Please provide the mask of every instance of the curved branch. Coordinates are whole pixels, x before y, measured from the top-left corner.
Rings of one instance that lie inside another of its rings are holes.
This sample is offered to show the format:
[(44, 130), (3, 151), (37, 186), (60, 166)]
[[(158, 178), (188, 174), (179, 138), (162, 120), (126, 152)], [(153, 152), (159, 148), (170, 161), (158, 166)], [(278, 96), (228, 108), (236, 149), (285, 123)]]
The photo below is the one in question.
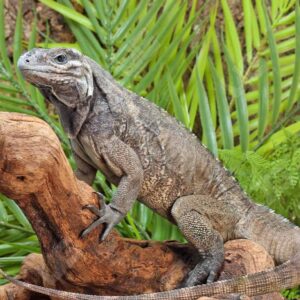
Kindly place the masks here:
[[(98, 203), (97, 198), (90, 186), (76, 179), (60, 145), (58, 138), (47, 124), (39, 119), (20, 114), (0, 112), (0, 192), (16, 201), (28, 218), (39, 239), (43, 255), (30, 255), (24, 262), (19, 278), (29, 282), (47, 287), (82, 293), (104, 295), (137, 294), (174, 289), (178, 285), (199, 259), (198, 254), (191, 247), (173, 242), (162, 243), (145, 241), (136, 241), (120, 237), (114, 230), (103, 243), (99, 243), (100, 228), (94, 231), (85, 239), (80, 239), (78, 234), (93, 221), (93, 216), (88, 210), (81, 210), (84, 205)], [(248, 241), (235, 241), (227, 244), (227, 258), (221, 277), (239, 275), (241, 270), (247, 272), (258, 271), (273, 264), (260, 246)], [(0, 299), (34, 299), (29, 292), (8, 284), (0, 289)], [(236, 259), (230, 261), (228, 256), (236, 254)], [(279, 299), (277, 295), (273, 295), (268, 299)], [(42, 299), (40, 295), (35, 299)]]

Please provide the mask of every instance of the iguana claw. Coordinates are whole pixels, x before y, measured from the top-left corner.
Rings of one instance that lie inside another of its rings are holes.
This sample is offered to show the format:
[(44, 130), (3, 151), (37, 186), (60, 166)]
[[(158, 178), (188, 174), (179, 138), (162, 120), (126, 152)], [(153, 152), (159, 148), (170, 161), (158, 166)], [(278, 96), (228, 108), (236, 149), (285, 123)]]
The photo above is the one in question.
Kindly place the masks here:
[(96, 193), (98, 196), (100, 209), (97, 207), (93, 205), (87, 205), (83, 207), (83, 209), (87, 209), (97, 216), (100, 217), (92, 223), (84, 230), (82, 232), (80, 235), (81, 239), (87, 235), (101, 224), (106, 224), (105, 230), (101, 233), (100, 240), (102, 241), (106, 238), (109, 233), (113, 228), (116, 225), (120, 222), (123, 217), (121, 213), (105, 203), (105, 197), (100, 193)]
[(210, 283), (214, 282), (217, 278), (217, 276), (222, 265), (222, 260), (218, 260), (214, 257), (207, 257), (203, 261), (196, 265), (194, 269), (190, 272), (188, 276), (182, 285), (184, 287), (189, 287), (197, 285), (206, 282), (206, 283)]
[(105, 208), (106, 204), (105, 201), (105, 197), (102, 193), (98, 192), (93, 192), (98, 196), (98, 200), (100, 209), (94, 205), (90, 204), (83, 206), (83, 209), (87, 209), (89, 210), (97, 216), (101, 218), (105, 213)]

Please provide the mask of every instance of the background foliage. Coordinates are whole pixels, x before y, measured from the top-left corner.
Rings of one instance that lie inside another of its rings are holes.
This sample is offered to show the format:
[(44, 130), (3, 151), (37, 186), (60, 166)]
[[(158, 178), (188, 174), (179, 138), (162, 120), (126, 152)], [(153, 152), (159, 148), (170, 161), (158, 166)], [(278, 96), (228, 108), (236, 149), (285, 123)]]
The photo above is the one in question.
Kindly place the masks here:
[[(74, 44), (57, 43), (46, 36), (43, 43), (37, 43), (38, 29), (34, 18), (30, 40), (24, 40), (22, 32), (22, 1), (19, 2), (12, 57), (8, 57), (4, 28), (4, 0), (0, 1), (0, 110), (20, 112), (40, 117), (50, 124), (59, 137), (72, 166), (74, 165), (69, 143), (62, 129), (57, 116), (44, 100), (37, 89), (25, 83), (16, 67), (17, 59), (23, 51), (35, 47), (75, 47), (95, 60), (111, 73), (121, 84), (154, 102), (165, 109), (198, 135), (200, 140), (230, 169), (252, 198), (271, 207), (294, 222), (300, 224), (300, 207), (299, 203), (300, 187), (300, 121), (299, 114), (300, 38), (300, 11), (296, 0), (256, 1), (246, 0), (240, 1), (239, 10), (241, 17), (238, 21), (230, 0), (201, 1), (200, 8), (196, 0), (187, 1), (157, 0), (72, 1), (66, 0), (38, 0), (62, 15), (77, 40)], [(0, 203), (0, 262), (11, 273), (17, 272), (19, 264), (27, 253), (39, 251), (37, 240), (26, 218), (14, 203), (2, 195)], [(183, 239), (177, 228), (153, 213), (138, 202), (118, 228), (123, 235), (141, 239)], [(114, 189), (99, 173), (93, 187), (103, 190), (109, 200)], [(290, 292), (290, 297), (296, 297), (296, 292)]]

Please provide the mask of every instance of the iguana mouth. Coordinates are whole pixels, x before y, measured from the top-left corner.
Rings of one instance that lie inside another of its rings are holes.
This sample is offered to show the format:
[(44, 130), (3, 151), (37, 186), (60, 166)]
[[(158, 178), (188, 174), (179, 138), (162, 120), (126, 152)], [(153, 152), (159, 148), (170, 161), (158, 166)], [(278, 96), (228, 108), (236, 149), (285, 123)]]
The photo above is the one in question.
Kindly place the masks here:
[(30, 71), (42, 73), (48, 73), (50, 72), (35, 69), (33, 68), (22, 68), (21, 71)]

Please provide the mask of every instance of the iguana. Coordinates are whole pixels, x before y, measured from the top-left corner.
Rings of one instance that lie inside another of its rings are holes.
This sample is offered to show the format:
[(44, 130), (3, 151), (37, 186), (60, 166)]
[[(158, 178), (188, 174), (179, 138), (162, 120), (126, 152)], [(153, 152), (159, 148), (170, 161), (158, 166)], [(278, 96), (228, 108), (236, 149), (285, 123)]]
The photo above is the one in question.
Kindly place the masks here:
[[(196, 299), (202, 295), (211, 295), (237, 293), (251, 296), (276, 291), (300, 284), (300, 229), (283, 218), (264, 207), (253, 203), (241, 188), (239, 184), (214, 156), (199, 142), (198, 138), (162, 109), (150, 102), (120, 86), (113, 78), (96, 63), (76, 50), (56, 48), (57, 49), (34, 49), (22, 55), (18, 62), (18, 66), (27, 81), (38, 87), (47, 100), (54, 104), (58, 112), (62, 124), (71, 141), (72, 147), (78, 168), (76, 172), (78, 178), (92, 185), (97, 169), (101, 170), (109, 181), (118, 186), (110, 204), (101, 203), (101, 209), (90, 205), (85, 207), (100, 218), (83, 231), (82, 236), (86, 235), (101, 223), (105, 223), (106, 227), (101, 237), (102, 241), (114, 226), (127, 214), (135, 199), (137, 199), (178, 226), (185, 237), (199, 252), (203, 259), (191, 272), (184, 283), (185, 288), (161, 293), (119, 297), (93, 296), (74, 294), (42, 288), (13, 280), (13, 282), (33, 290), (65, 299), (91, 300), (118, 299)], [(229, 239), (248, 238), (262, 245), (275, 259), (279, 266), (271, 270), (226, 281), (213, 283), (222, 265), (224, 258), (223, 243)], [(195, 286), (205, 281), (208, 284)]]

